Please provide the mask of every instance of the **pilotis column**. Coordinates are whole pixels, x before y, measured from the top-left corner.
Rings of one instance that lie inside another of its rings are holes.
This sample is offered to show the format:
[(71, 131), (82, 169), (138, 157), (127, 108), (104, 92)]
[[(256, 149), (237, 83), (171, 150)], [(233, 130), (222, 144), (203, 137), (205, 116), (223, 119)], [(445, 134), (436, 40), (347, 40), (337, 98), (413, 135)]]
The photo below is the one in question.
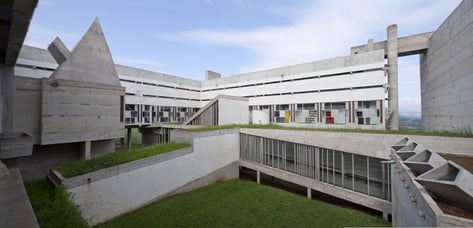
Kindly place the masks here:
[(389, 118), (387, 124), (389, 129), (395, 130), (399, 130), (398, 103), (398, 47), (397, 26), (398, 25), (394, 24), (387, 27), (387, 55), (389, 68), (388, 81), (389, 88), (388, 89), (388, 110)]

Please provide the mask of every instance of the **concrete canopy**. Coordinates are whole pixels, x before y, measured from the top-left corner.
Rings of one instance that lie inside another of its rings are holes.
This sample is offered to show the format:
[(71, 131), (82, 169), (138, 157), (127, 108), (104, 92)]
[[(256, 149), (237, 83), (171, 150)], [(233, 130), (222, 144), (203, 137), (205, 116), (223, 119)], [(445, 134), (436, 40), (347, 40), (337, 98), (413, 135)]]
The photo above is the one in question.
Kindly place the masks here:
[[(64, 60), (59, 61), (59, 66), (51, 76), (51, 79), (60, 79), (105, 85), (120, 86), (120, 82), (118, 76), (109, 48), (105, 39), (104, 34), (99, 22), (98, 18), (96, 18), (86, 33), (79, 42), (73, 49), (70, 55), (66, 55)], [(60, 43), (57, 38), (52, 45)]]
[(17, 1), (8, 0), (4, 1), (0, 1), (0, 63), (8, 65), (14, 65), (15, 63), (27, 32), (34, 10), (37, 6), (38, 0), (29, 0)]

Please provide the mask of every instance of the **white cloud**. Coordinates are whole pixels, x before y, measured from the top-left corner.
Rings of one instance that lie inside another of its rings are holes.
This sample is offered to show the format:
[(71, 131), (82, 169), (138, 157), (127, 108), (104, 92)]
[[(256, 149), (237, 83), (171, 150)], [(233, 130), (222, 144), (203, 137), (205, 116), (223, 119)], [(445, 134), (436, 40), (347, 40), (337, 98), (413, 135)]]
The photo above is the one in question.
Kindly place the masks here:
[[(249, 50), (258, 57), (259, 61), (240, 68), (242, 72), (247, 72), (300, 63), (346, 55), (350, 54), (350, 47), (365, 43), (372, 37), (375, 41), (386, 40), (386, 26), (397, 22), (399, 36), (406, 36), (435, 30), (459, 3), (461, 0), (449, 1), (438, 0), (434, 1), (428, 0), (391, 0), (387, 1), (371, 0), (352, 1), (348, 0), (322, 0), (320, 1), (313, 1), (298, 8), (281, 6), (273, 6), (267, 11), (288, 18), (290, 22), (285, 25), (261, 27), (237, 30), (233, 29), (197, 29), (168, 34), (163, 34), (159, 37), (173, 41), (200, 44), (209, 44), (237, 46)], [(399, 71), (400, 107), (401, 112), (420, 112), (420, 96), (415, 95), (420, 90), (418, 58), (401, 58)]]
[(299, 9), (290, 8), (286, 11), (281, 7), (274, 7), (270, 10), (277, 8), (277, 15), (287, 14), (291, 22), (286, 25), (252, 28), (240, 30), (228, 29), (197, 29), (168, 34), (163, 34), (159, 36), (168, 40), (191, 43), (199, 43), (237, 46), (249, 50), (259, 57), (259, 62), (241, 68), (245, 71), (251, 71), (333, 57), (349, 54), (349, 48), (363, 43), (373, 35), (377, 35), (384, 40), (386, 26), (398, 22), (400, 31), (409, 31), (424, 27), (432, 21), (438, 21), (439, 15), (448, 15), (458, 1), (413, 1), (409, 0), (387, 1), (370, 0), (354, 1), (343, 1), (323, 0), (310, 3)]

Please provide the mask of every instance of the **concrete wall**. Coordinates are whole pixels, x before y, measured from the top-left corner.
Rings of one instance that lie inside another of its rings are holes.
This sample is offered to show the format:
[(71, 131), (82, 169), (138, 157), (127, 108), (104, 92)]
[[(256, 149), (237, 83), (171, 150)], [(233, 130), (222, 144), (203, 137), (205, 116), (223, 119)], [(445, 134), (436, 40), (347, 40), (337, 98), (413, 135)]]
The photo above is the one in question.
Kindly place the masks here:
[(80, 150), (81, 146), (80, 143), (69, 143), (67, 144), (61, 144), (41, 146), (42, 145), (35, 145), (33, 148), (33, 152), (32, 156), (18, 158), (17, 162), (23, 178), (26, 181), (44, 178), (46, 177), (48, 173), (50, 168), (53, 168), (69, 162), (76, 161), (80, 159)]
[(37, 79), (22, 77), (15, 77), (15, 83), (14, 108), (15, 114), (13, 120), (13, 126), (14, 132), (21, 132), (25, 131), (32, 135), (34, 140), (34, 144), (38, 144), (41, 142), (40, 133), (41, 105), (41, 81)]
[(421, 68), (422, 121), (425, 129), (433, 131), (469, 132), (473, 132), (473, 38), (473, 1), (469, 0), (464, 0), (431, 37), (428, 50), (426, 54), (421, 56), (420, 62)]
[(408, 169), (397, 157), (394, 153), (395, 159), (394, 157), (395, 163), (391, 167), (392, 210), (392, 222), (394, 227), (436, 227), (436, 214), (442, 213), (440, 209), (432, 199), (429, 194), (418, 182), (414, 181), (414, 177), (411, 173), (406, 171)]
[[(270, 138), (320, 147), (330, 149), (337, 150), (373, 157), (384, 159), (390, 159), (390, 146), (402, 139), (404, 135), (380, 134), (359, 133), (337, 132), (315, 131), (303, 131), (299, 130), (295, 131), (287, 130), (261, 129), (247, 129), (243, 128), (239, 130), (243, 133)], [(443, 137), (435, 136), (423, 136), (409, 135), (408, 137), (424, 145), (428, 145), (432, 151), (453, 153), (460, 154), (473, 155), (473, 143), (471, 143), (472, 138)]]
[(72, 81), (47, 79), (42, 79), (42, 86), (41, 97), (42, 101), (41, 130), (41, 144), (45, 145), (49, 144), (73, 142), (119, 138), (123, 137), (124, 133), (124, 122), (120, 122), (120, 97), (123, 93), (122, 87), (111, 87), (104, 85), (97, 85)]
[(173, 132), (173, 141), (191, 141), (193, 152), (179, 156), (174, 158), (122, 173), (118, 171), (113, 173), (120, 174), (68, 189), (74, 196), (75, 203), (79, 205), (83, 216), (90, 225), (100, 223), (119, 215), (138, 208), (153, 201), (180, 191), (191, 190), (196, 187), (213, 182), (219, 179), (238, 178), (238, 166), (234, 163), (239, 160), (239, 135), (236, 129), (197, 133), (190, 133), (178, 131)]
[(242, 98), (234, 97), (230, 98), (226, 96), (220, 96), (218, 103), (219, 112), (218, 113), (218, 125), (235, 124), (248, 124), (249, 120), (248, 99), (246, 98)]

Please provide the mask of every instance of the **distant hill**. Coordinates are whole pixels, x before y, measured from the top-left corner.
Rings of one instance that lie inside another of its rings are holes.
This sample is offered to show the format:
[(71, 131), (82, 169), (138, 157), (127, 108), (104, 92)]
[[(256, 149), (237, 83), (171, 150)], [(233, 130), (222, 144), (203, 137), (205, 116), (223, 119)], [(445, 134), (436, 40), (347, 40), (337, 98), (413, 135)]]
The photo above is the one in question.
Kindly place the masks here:
[(399, 116), (399, 120), (400, 124), (407, 128), (412, 129), (418, 129), (422, 128), (422, 123), (421, 116), (417, 114), (400, 114)]

